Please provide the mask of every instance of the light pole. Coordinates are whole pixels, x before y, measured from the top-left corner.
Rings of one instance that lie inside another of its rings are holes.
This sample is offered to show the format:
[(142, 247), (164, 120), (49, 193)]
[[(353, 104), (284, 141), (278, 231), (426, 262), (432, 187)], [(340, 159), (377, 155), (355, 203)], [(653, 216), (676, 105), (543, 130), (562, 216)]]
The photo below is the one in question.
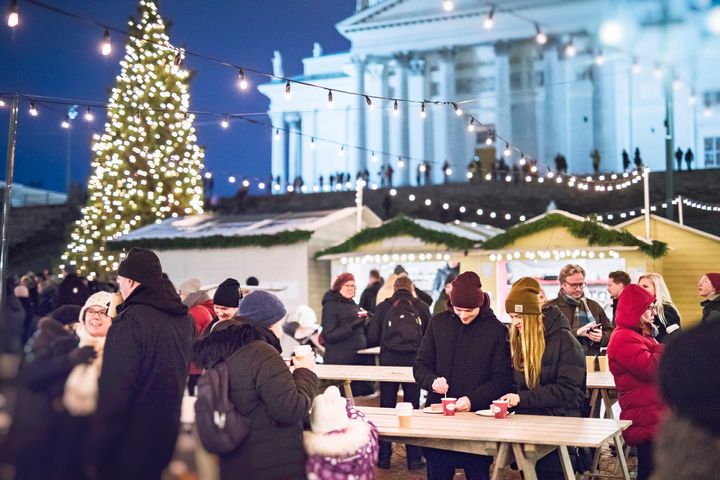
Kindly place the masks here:
[(6, 178), (4, 192), (2, 219), (0, 226), (0, 308), (5, 305), (6, 299), (6, 278), (8, 254), (8, 229), (14, 170), (15, 149), (19, 99), (19, 95), (15, 94), (12, 101), (9, 126), (6, 166)]

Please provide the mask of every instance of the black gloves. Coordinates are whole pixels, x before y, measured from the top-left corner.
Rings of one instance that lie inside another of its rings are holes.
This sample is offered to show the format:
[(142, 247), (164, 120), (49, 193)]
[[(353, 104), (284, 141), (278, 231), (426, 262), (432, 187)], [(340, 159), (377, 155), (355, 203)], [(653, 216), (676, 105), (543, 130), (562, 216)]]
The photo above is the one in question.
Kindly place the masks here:
[(93, 346), (85, 346), (81, 347), (73, 349), (68, 355), (69, 362), (74, 366), (84, 363), (91, 363), (97, 357), (97, 353)]
[(60, 337), (53, 339), (50, 344), (50, 350), (53, 355), (58, 355), (66, 353), (70, 351), (78, 345), (79, 339), (74, 335), (69, 335), (67, 334)]

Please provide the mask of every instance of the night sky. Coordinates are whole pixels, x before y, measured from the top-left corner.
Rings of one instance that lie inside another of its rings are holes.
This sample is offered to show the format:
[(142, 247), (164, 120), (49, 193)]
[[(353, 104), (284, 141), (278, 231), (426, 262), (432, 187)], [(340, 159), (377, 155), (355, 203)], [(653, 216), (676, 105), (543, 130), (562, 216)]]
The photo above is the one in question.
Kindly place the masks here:
[[(349, 43), (335, 30), (335, 24), (354, 13), (355, 0), (227, 0), (219, 1), (163, 0), (158, 3), (160, 14), (170, 24), (169, 35), (172, 44), (196, 52), (272, 73), (271, 57), (275, 49), (281, 50), (286, 77), (303, 73), (301, 59), (312, 55), (313, 42), (320, 42), (325, 53), (349, 50)], [(5, 10), (0, 25), (0, 92), (67, 98), (106, 103), (122, 60), (126, 38), (112, 33), (113, 53), (107, 58), (98, 53), (103, 30), (99, 27), (46, 10), (20, 0), (20, 25), (14, 29), (7, 27)], [(29, 115), (27, 101), (20, 105), (16, 157), (15, 182), (64, 192), (68, 139), (71, 153), (71, 178), (74, 183), (85, 183), (89, 172), (91, 135), (97, 130), (103, 131), (104, 113), (95, 109), (96, 120), (90, 124), (82, 120), (83, 108), (69, 131), (59, 127), (68, 107), (57, 105), (38, 108), (40, 115), (34, 119)], [(216, 176), (215, 193), (230, 195), (239, 187), (226, 181), (228, 175), (267, 178), (270, 172), (271, 133), (267, 128), (238, 121), (225, 131), (219, 127), (219, 118), (198, 117), (195, 124), (200, 145), (205, 147), (205, 164)], [(266, 112), (270, 102), (253, 87), (243, 94), (237, 88), (237, 72), (205, 60), (187, 57), (184, 66), (194, 71), (191, 86), (190, 106), (192, 110), (235, 113)], [(138, 1), (120, 0), (93, 2), (85, 0), (45, 0), (49, 4), (126, 31), (128, 17), (136, 15)], [(4, 180), (9, 116), (7, 105), (0, 110), (0, 138), (3, 159), (1, 176)], [(268, 79), (247, 75), (252, 84), (265, 83)], [(268, 116), (253, 117), (268, 122)]]

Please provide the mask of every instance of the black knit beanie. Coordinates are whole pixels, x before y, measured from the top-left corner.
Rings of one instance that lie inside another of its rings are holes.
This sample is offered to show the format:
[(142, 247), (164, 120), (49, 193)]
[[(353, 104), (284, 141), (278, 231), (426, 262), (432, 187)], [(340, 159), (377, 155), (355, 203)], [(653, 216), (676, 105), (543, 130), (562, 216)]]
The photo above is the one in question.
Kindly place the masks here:
[(51, 312), (49, 316), (60, 323), (64, 325), (72, 324), (79, 321), (79, 318), (81, 310), (81, 306), (77, 305), (63, 305)]
[(240, 294), (240, 284), (236, 279), (228, 278), (217, 287), (213, 297), (213, 304), (223, 306), (237, 308), (241, 297)]
[(131, 279), (142, 284), (151, 285), (159, 283), (161, 281), (163, 274), (159, 258), (153, 251), (141, 248), (135, 247), (130, 249), (125, 258), (120, 264), (118, 270), (118, 275)]

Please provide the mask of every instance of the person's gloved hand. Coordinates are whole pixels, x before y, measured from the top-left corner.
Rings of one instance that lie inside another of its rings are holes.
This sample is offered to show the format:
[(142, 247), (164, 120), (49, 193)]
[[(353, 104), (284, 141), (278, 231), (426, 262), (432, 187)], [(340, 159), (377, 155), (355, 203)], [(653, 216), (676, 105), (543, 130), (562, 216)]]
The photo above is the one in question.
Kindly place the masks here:
[(74, 366), (84, 363), (91, 363), (97, 357), (97, 353), (93, 346), (85, 346), (74, 349), (70, 352), (68, 356), (70, 363)]
[(79, 340), (76, 336), (72, 335), (63, 335), (63, 336), (53, 339), (50, 344), (50, 349), (53, 354), (57, 355), (66, 353), (70, 351), (78, 345)]

